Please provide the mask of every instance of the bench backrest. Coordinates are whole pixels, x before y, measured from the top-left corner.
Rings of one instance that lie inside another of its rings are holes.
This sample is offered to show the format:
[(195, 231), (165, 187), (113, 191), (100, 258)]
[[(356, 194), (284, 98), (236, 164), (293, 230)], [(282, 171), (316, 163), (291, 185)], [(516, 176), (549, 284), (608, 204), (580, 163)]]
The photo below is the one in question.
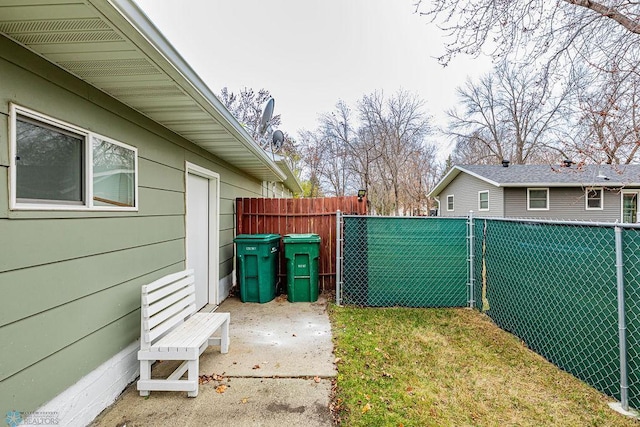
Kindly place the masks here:
[(157, 340), (173, 329), (191, 315), (196, 312), (195, 299), (194, 270), (186, 270), (176, 273), (170, 274), (147, 285), (142, 286), (141, 301), (141, 349), (147, 349)]

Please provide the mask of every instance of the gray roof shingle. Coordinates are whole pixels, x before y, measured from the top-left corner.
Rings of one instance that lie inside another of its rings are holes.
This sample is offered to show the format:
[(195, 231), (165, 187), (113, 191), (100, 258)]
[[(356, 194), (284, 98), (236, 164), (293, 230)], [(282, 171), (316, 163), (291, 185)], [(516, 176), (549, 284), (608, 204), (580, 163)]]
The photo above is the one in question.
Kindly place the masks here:
[(531, 185), (562, 186), (640, 186), (640, 165), (574, 165), (570, 167), (564, 167), (557, 165), (513, 165), (506, 167), (499, 165), (464, 165), (458, 167), (463, 171), (492, 182), (500, 186), (514, 187)]

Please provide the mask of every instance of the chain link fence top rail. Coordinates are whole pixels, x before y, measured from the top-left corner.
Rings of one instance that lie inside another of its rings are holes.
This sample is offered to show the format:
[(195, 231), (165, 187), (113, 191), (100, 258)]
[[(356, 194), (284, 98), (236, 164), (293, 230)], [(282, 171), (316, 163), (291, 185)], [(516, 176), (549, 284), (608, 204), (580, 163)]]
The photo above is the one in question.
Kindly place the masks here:
[[(489, 315), (497, 325), (521, 338), (530, 348), (561, 368), (610, 396), (620, 397), (620, 356), (616, 270), (615, 227), (504, 221), (499, 220), (475, 219), (474, 228), (474, 296), (477, 308)], [(629, 327), (630, 369), (630, 404), (637, 408), (640, 404), (637, 376), (639, 372), (637, 348), (640, 307), (638, 303), (638, 277), (640, 241), (637, 229), (625, 231), (627, 308)]]
[(342, 288), (342, 303), (369, 306), (444, 307), (464, 307), (467, 303), (467, 255), (466, 218), (394, 217), (344, 216), (343, 262), (344, 268)]

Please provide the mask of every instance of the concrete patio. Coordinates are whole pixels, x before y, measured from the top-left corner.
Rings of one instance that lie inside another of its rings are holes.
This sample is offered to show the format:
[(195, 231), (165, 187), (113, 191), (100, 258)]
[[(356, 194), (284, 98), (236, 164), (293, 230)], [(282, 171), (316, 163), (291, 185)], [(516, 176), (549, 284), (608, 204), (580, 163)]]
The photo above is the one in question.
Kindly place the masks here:
[[(230, 344), (229, 354), (221, 354), (218, 348), (211, 347), (200, 356), (200, 373), (202, 381), (197, 398), (187, 398), (183, 392), (152, 392), (148, 398), (140, 397), (133, 382), (112, 406), (108, 408), (93, 422), (91, 426), (162, 426), (171, 425), (192, 426), (223, 425), (230, 426), (262, 426), (303, 425), (307, 427), (332, 426), (332, 421), (329, 407), (332, 382), (336, 374), (330, 323), (326, 311), (326, 300), (321, 296), (317, 303), (289, 303), (284, 296), (265, 304), (242, 303), (236, 298), (229, 298), (222, 303), (218, 311), (231, 313)], [(177, 365), (173, 362), (160, 362), (153, 367), (153, 375), (164, 375)]]

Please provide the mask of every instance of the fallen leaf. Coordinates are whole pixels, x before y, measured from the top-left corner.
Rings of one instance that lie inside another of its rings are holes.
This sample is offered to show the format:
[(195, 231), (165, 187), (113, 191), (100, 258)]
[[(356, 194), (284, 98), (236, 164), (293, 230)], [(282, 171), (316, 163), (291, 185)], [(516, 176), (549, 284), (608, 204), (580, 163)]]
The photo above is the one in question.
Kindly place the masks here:
[(371, 407), (370, 403), (367, 403), (367, 404), (363, 406), (362, 411), (363, 415), (364, 414), (371, 410), (372, 407)]
[(247, 399), (246, 397), (242, 399), (241, 402), (243, 404), (247, 404), (248, 402), (248, 397)]
[(339, 364), (342, 360), (343, 359), (339, 357), (335, 359), (334, 362), (335, 364)]
[(251, 369), (257, 370), (255, 369), (260, 369), (260, 365), (253, 365), (255, 366)]
[(217, 387), (216, 388), (216, 392), (220, 394), (224, 393), (227, 387), (226, 385), (221, 385)]
[(315, 375), (314, 380), (316, 383), (320, 383), (321, 382), (321, 378), (317, 376), (316, 377)]

